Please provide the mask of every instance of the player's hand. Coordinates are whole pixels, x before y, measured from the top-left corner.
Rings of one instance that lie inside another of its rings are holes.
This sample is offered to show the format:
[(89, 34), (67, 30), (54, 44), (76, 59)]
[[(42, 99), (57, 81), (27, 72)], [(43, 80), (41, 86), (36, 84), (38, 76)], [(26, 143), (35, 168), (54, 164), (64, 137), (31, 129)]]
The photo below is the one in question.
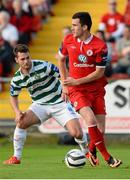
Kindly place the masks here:
[(68, 77), (67, 79), (63, 81), (63, 85), (70, 86), (74, 86), (79, 85), (79, 80), (77, 79), (71, 78), (73, 77)]
[(16, 118), (15, 119), (16, 123), (20, 122), (20, 121), (23, 117), (25, 114), (25, 112), (19, 111), (16, 113)]
[(62, 97), (65, 102), (68, 102), (69, 100), (68, 94), (68, 90), (67, 86), (64, 86), (63, 84), (62, 89)]

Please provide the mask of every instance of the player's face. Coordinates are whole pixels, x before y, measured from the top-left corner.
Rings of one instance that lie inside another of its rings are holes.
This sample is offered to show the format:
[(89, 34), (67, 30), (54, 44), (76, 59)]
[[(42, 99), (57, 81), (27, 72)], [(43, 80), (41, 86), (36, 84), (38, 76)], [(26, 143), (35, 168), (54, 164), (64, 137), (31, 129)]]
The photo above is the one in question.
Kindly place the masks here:
[(17, 57), (15, 59), (16, 61), (19, 65), (22, 70), (26, 70), (27, 71), (31, 69), (31, 64), (32, 66), (31, 59), (29, 52), (25, 53), (18, 52)]
[(109, 3), (109, 7), (110, 11), (115, 12), (116, 10), (116, 3), (111, 3), (113, 2)]
[(76, 18), (78, 19), (72, 19), (72, 32), (74, 37), (78, 38), (82, 37), (84, 32), (83, 29), (83, 28), (80, 23), (80, 19)]

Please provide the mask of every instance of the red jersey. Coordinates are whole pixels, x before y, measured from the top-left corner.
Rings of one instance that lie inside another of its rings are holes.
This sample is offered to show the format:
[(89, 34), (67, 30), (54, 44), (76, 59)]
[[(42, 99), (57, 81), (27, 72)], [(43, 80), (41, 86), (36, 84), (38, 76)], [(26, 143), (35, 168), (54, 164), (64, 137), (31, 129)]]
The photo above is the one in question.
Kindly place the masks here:
[(22, 11), (22, 13), (20, 17), (18, 17), (18, 16), (14, 14), (12, 15), (10, 20), (11, 24), (12, 24), (17, 28), (19, 32), (25, 33), (29, 33), (32, 32), (32, 18), (34, 17), (30, 17), (26, 12)]
[[(81, 41), (80, 39), (74, 38), (72, 34), (68, 34), (70, 35), (66, 36), (62, 44), (62, 46), (59, 53), (62, 56), (69, 56), (69, 76), (74, 78), (76, 79), (84, 77), (90, 74), (96, 70), (96, 66), (97, 67), (105, 68), (107, 60), (107, 47), (105, 43), (100, 39), (93, 35), (92, 35), (85, 41)], [(74, 90), (75, 88), (79, 88), (81, 89), (87, 87), (87, 89), (92, 90), (98, 89), (102, 85), (106, 85), (106, 81), (105, 77), (104, 77), (97, 80), (77, 86), (73, 86)]]
[(118, 27), (119, 22), (120, 23), (124, 23), (124, 19), (122, 15), (120, 13), (116, 12), (117, 13), (113, 14), (108, 13), (103, 16), (101, 20), (101, 23), (104, 23), (106, 27), (106, 31), (110, 33), (112, 33), (116, 31)]

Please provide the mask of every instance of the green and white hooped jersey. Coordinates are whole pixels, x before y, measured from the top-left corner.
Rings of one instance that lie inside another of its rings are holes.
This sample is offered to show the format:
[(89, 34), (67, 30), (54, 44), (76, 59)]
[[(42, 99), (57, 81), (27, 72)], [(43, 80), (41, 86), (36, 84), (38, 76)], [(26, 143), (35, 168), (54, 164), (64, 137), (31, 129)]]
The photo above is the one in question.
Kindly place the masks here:
[(62, 89), (61, 88), (61, 84), (58, 78), (59, 78), (59, 71), (57, 67), (55, 65), (45, 61), (36, 60), (32, 60), (32, 67), (28, 75), (25, 75), (21, 73), (20, 69), (17, 71), (11, 81), (10, 91), (10, 95), (13, 96), (18, 96), (22, 88), (27, 88), (31, 97), (33, 102), (35, 102), (39, 104), (56, 104), (62, 102), (63, 100), (61, 97), (61, 93)]

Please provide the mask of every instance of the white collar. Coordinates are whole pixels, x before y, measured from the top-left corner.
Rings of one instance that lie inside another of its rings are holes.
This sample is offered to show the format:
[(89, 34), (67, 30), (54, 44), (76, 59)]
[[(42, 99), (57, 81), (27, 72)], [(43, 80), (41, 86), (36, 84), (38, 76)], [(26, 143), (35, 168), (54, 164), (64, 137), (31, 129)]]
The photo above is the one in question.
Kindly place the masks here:
[[(93, 37), (92, 33), (89, 38), (88, 38), (84, 41), (83, 41), (85, 44), (89, 44), (93, 38)], [(82, 39), (81, 41), (78, 37), (77, 41), (80, 42), (82, 41)]]

